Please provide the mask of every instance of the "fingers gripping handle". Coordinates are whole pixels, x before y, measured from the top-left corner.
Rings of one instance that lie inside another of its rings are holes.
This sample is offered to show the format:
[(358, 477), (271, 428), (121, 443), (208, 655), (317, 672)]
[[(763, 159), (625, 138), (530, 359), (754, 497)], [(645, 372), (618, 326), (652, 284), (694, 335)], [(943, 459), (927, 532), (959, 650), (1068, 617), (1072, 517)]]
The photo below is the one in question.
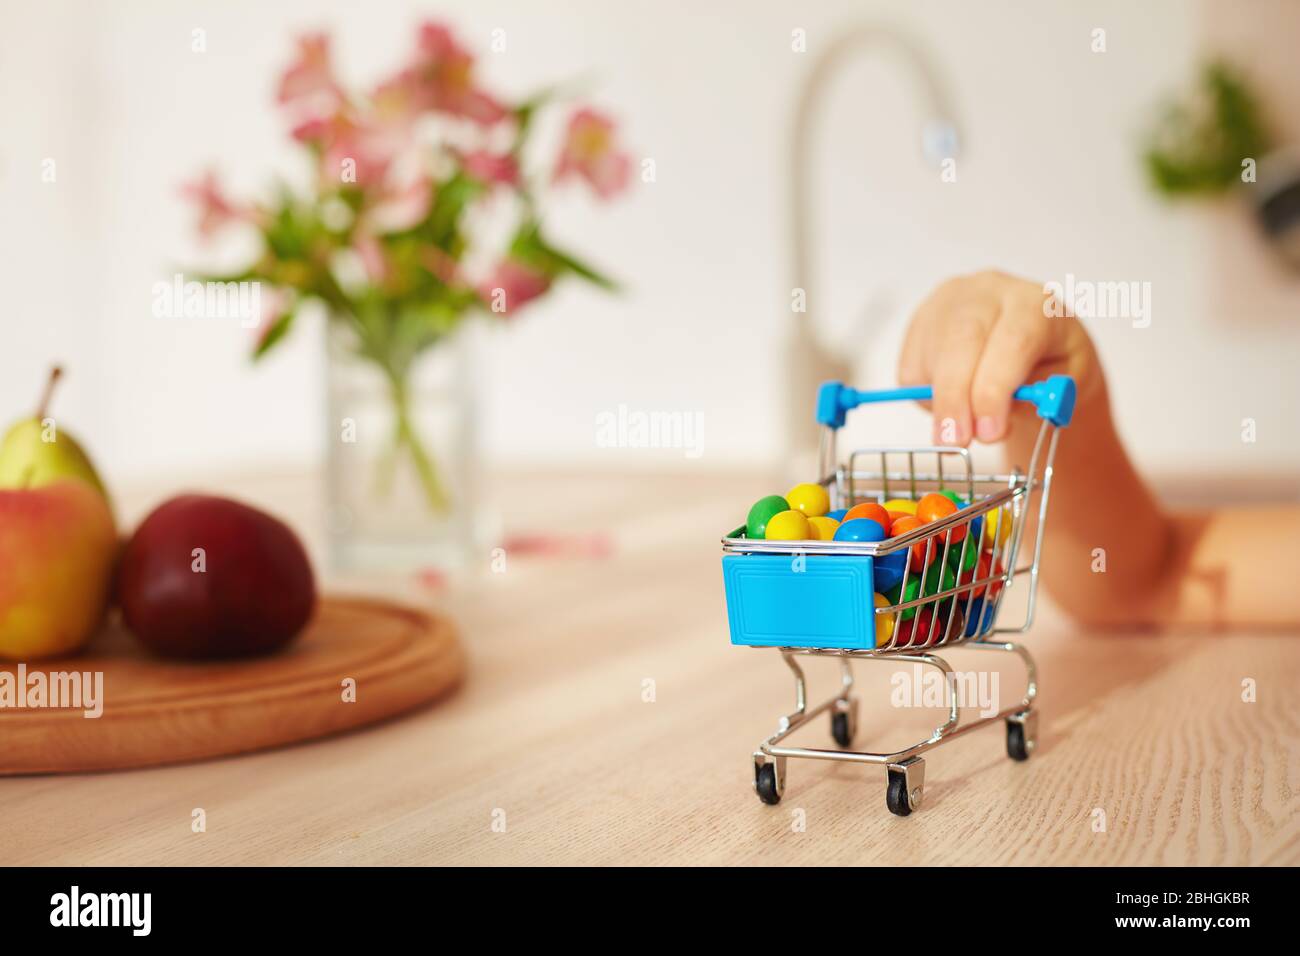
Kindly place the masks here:
[[(933, 398), (933, 389), (929, 386), (919, 386), (873, 391), (860, 391), (836, 382), (827, 382), (820, 387), (817, 400), (816, 417), (818, 423), (837, 430), (844, 425), (846, 412), (863, 404), (907, 400), (927, 400)], [(1043, 381), (1018, 387), (1013, 394), (1014, 398), (1034, 404), (1040, 417), (1059, 427), (1066, 427), (1071, 422), (1076, 396), (1075, 382), (1070, 376), (1054, 375)]]
[(1067, 427), (1072, 419), (1076, 398), (1076, 386), (1072, 377), (1061, 375), (1053, 375), (1043, 381), (1019, 387), (1013, 394), (1016, 399), (1034, 404), (1039, 417), (1047, 420), (1057, 427)]

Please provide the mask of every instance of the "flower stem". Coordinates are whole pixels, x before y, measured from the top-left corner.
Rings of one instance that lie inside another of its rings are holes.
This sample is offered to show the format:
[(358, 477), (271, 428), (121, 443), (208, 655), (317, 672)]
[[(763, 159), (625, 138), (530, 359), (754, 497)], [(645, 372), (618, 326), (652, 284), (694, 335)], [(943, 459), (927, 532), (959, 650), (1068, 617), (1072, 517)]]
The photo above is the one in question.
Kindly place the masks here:
[(450, 506), (450, 500), (439, 476), (437, 467), (425, 447), (412, 418), (409, 399), (409, 388), (401, 375), (389, 374), (393, 400), (395, 419), (394, 452), (399, 451), (403, 445), (409, 451), (428, 505), (434, 512), (446, 512)]

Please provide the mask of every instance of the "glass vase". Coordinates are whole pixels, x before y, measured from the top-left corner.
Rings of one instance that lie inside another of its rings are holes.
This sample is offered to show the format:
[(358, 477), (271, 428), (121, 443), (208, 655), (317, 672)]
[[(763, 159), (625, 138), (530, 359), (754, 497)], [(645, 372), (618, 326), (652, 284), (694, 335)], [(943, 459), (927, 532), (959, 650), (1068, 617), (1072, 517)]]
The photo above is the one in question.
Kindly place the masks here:
[(469, 561), (476, 544), (479, 471), (472, 369), (473, 349), (469, 334), (463, 327), (422, 352), (401, 381), (392, 377), (377, 363), (358, 356), (355, 336), (346, 322), (334, 318), (327, 325), (327, 527), (332, 565), (341, 570), (423, 571), (456, 569)]

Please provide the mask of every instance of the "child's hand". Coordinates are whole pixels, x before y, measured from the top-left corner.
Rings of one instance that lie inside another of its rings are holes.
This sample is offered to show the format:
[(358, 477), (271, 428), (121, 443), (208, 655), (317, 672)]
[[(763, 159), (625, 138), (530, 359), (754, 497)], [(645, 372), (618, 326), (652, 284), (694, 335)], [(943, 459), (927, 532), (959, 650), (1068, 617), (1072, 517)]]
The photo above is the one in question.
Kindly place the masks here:
[[(1038, 428), (1015, 426), (1034, 417), (1031, 406), (1010, 399), (1015, 387), (1054, 374), (1071, 374), (1078, 388), (1074, 419), (1060, 441), (1055, 460), (1050, 520), (1044, 529), (1047, 552), (1040, 574), (1055, 603), (1083, 623), (1126, 628), (1188, 624), (1201, 628), (1238, 624), (1295, 627), (1300, 621), (1300, 589), (1279, 587), (1277, 577), (1256, 569), (1289, 567), (1300, 528), (1300, 508), (1285, 507), (1219, 510), (1194, 513), (1167, 512), (1140, 477), (1114, 428), (1100, 366), (1092, 342), (1077, 319), (1043, 307), (1048, 298), (1041, 285), (991, 271), (946, 281), (916, 310), (900, 358), (899, 379), (902, 385), (934, 385), (935, 445), (1007, 439), (1007, 461), (1026, 466), (1032, 453)], [(1094, 573), (1098, 552), (1107, 555), (1106, 573)], [(1253, 556), (1247, 564), (1232, 558), (1241, 553)]]
[(1074, 376), (1081, 401), (1093, 394), (1101, 379), (1093, 346), (1081, 324), (1071, 315), (1051, 316), (1043, 308), (1049, 297), (1041, 285), (993, 271), (946, 280), (914, 313), (900, 358), (899, 381), (902, 385), (932, 385), (935, 443), (965, 445), (974, 437), (983, 442), (997, 442), (1007, 435), (1012, 419), (1012, 393), (1016, 387), (1057, 373)]

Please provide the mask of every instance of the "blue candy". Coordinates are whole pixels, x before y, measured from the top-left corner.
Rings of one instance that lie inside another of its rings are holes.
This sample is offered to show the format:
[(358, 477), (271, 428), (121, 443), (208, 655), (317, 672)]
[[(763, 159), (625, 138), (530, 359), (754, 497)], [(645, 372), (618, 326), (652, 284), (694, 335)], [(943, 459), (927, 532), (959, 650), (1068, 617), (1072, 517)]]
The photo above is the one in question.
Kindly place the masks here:
[(842, 523), (838, 528), (834, 536), (834, 541), (869, 542), (876, 542), (886, 540), (885, 529), (877, 522), (871, 519), (857, 518)]

